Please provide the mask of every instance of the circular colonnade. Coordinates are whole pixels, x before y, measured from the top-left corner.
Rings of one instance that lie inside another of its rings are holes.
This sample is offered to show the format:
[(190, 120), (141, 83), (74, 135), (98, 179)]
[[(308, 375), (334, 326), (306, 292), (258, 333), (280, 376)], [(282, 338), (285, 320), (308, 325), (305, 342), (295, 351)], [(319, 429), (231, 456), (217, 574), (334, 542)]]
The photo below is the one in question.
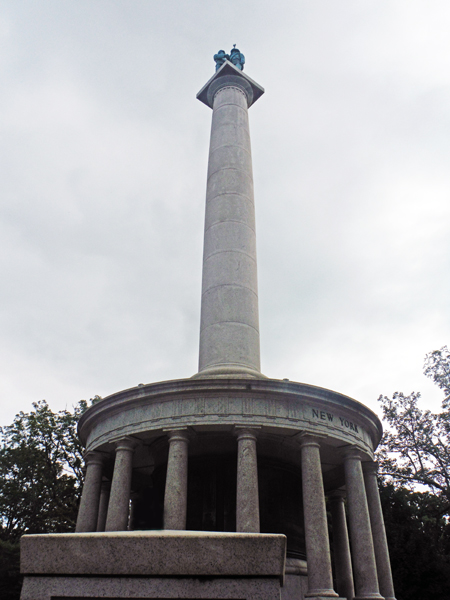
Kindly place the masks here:
[(304, 384), (270, 379), (228, 378), (204, 379), (194, 378), (143, 385), (111, 395), (90, 408), (79, 421), (79, 434), (86, 451), (86, 474), (76, 532), (151, 529), (284, 533), (287, 537), (287, 576), (304, 576), (308, 571), (308, 596), (337, 596), (334, 592), (326, 500), (332, 517), (332, 542), (336, 587), (340, 596), (348, 598), (394, 598), (391, 573), (373, 455), (382, 433), (381, 423), (375, 414), (359, 402), (336, 392)]

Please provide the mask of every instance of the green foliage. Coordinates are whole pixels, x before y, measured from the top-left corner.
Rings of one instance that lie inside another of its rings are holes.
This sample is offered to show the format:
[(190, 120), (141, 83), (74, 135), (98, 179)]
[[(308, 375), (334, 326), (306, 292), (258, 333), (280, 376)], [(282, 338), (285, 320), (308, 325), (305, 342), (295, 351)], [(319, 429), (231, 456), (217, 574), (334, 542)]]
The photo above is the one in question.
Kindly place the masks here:
[(425, 486), (442, 500), (442, 509), (444, 514), (448, 514), (450, 507), (450, 412), (449, 408), (450, 388), (450, 354), (446, 347), (427, 355), (425, 363), (425, 374), (433, 379), (444, 391), (445, 395), (442, 405), (442, 412), (436, 413), (419, 408), (420, 394), (414, 392), (407, 396), (397, 391), (392, 398), (380, 396), (384, 419), (388, 423), (388, 428), (384, 435), (378, 451), (378, 458), (381, 468), (381, 473), (391, 481), (402, 485), (413, 486), (419, 484)]
[(446, 345), (439, 350), (433, 351), (426, 356), (424, 370), (425, 375), (433, 380), (444, 392), (445, 396), (443, 402), (444, 411), (450, 408), (449, 404), (450, 400), (450, 353)]
[(416, 492), (396, 486), (392, 483), (380, 482), (380, 493), (383, 510), (397, 600), (448, 600), (450, 596), (450, 525), (447, 519), (442, 516), (445, 511), (445, 501), (428, 492)]
[(377, 458), (380, 465), (380, 492), (390, 553), (397, 600), (447, 600), (450, 596), (450, 363), (450, 353), (446, 346), (427, 355), (425, 360), (424, 371), (443, 391), (442, 411), (437, 413), (419, 408), (420, 394), (414, 392), (407, 396), (397, 391), (392, 398), (380, 396), (384, 419), (388, 426), (377, 452)]
[(63, 410), (55, 414), (44, 400), (33, 404), (34, 410), (29, 413), (19, 412), (11, 426), (0, 428), (0, 539), (15, 543), (23, 533), (60, 532), (73, 530), (75, 523), (82, 482), (82, 448), (77, 436), (76, 427), (81, 414), (86, 410), (88, 403), (83, 400), (78, 403), (73, 412)]
[(21, 580), (19, 569), (19, 539), (23, 533), (66, 532), (74, 529), (82, 482), (82, 448), (77, 436), (76, 428), (79, 418), (88, 407), (101, 399), (97, 396), (88, 403), (84, 399), (78, 403), (73, 412), (64, 410), (54, 414), (44, 400), (33, 404), (34, 410), (29, 413), (20, 412), (16, 416), (12, 425), (0, 428), (0, 599), (5, 600), (18, 600), (20, 596)]
[(19, 543), (14, 544), (0, 540), (0, 598), (3, 600), (17, 600), (20, 598), (20, 594), (22, 582), (22, 577), (20, 576)]

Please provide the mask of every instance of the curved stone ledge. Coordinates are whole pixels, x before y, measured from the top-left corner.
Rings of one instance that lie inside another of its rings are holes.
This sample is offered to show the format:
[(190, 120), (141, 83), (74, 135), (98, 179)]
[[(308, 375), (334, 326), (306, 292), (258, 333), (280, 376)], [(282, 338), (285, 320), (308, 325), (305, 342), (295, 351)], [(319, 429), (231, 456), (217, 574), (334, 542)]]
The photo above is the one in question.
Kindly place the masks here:
[(382, 427), (376, 415), (366, 407), (353, 399), (338, 393), (306, 384), (267, 379), (261, 380), (250, 380), (246, 378), (226, 379), (187, 379), (170, 381), (137, 387), (111, 395), (89, 409), (81, 419), (79, 425), (80, 438), (89, 451), (95, 449), (125, 436), (148, 433), (150, 438), (156, 436), (171, 428), (188, 427), (198, 429), (215, 427), (229, 429), (236, 425), (243, 426), (255, 426), (285, 435), (289, 430), (294, 434), (304, 432), (334, 440), (336, 445), (355, 445), (371, 456), (381, 437)]

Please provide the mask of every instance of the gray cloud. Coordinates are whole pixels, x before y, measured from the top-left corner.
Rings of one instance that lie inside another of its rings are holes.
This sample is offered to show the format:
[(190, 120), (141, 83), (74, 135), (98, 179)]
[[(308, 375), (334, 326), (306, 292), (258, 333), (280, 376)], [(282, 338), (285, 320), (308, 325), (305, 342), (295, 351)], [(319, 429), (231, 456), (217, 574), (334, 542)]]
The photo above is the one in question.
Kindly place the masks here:
[(253, 1), (230, 7), (196, 1), (188, 3), (111, 0), (42, 3), (5, 1), (0, 10), (0, 178), (0, 328), (0, 419), (7, 424), (16, 412), (45, 397), (56, 410), (95, 394), (103, 395), (144, 382), (191, 376), (197, 369), (203, 215), (210, 113), (194, 96), (214, 71), (212, 53), (237, 43), (247, 58), (246, 72), (266, 88), (266, 95), (250, 110), (257, 212), (262, 355), (264, 374), (312, 383), (347, 393), (375, 408), (377, 394), (421, 389), (432, 407), (440, 395), (420, 373), (425, 353), (449, 342), (450, 116), (450, 8), (445, 2), (284, 2), (264, 7)]

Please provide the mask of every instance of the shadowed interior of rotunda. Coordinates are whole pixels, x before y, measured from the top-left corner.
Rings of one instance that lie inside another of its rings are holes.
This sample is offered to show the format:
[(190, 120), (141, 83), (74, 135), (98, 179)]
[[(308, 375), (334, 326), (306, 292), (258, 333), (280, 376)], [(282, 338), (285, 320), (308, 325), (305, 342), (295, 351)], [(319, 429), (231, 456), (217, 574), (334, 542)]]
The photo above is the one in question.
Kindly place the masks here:
[[(186, 529), (190, 530), (236, 532), (237, 449), (232, 431), (225, 434), (212, 431), (198, 435), (189, 447)], [(293, 449), (292, 457), (283, 456), (277, 440), (258, 440), (258, 481), (260, 500), (260, 532), (265, 533), (284, 533), (287, 537), (287, 554), (293, 558), (306, 559), (303, 521), (302, 500), (301, 467), (297, 448)], [(150, 446), (142, 446), (142, 457), (136, 451), (135, 464), (133, 470), (130, 519), (128, 527), (136, 530), (163, 529), (164, 497), (168, 455), (168, 443), (163, 439)], [(331, 450), (329, 467), (334, 478), (339, 474), (333, 465)], [(112, 460), (105, 471), (112, 480), (113, 466)], [(150, 465), (147, 449), (151, 451), (152, 461)], [(266, 447), (267, 457), (259, 450)], [(339, 473), (343, 482), (343, 472)]]

